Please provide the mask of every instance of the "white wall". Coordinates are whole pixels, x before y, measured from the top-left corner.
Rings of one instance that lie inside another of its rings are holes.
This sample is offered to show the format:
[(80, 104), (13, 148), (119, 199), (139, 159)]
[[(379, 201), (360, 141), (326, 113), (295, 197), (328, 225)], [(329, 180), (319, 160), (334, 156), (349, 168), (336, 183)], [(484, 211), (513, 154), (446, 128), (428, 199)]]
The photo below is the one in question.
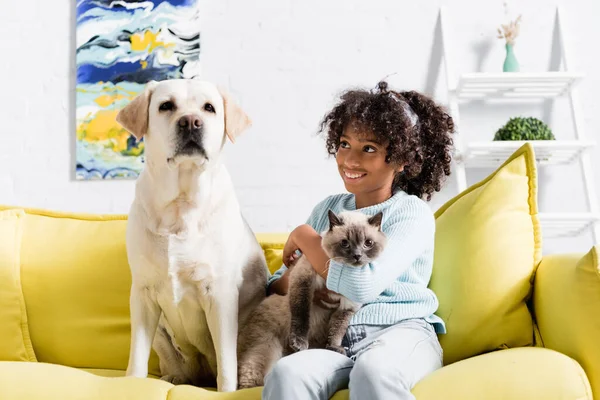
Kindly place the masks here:
[[(504, 56), (503, 41), (495, 38), (496, 27), (504, 20), (502, 1), (458, 0), (417, 1), (381, 0), (360, 1), (278, 0), (199, 0), (202, 13), (202, 57), (204, 77), (229, 88), (253, 119), (255, 124), (237, 144), (227, 147), (227, 162), (247, 218), (255, 231), (286, 231), (303, 222), (313, 205), (326, 195), (344, 190), (331, 159), (327, 158), (323, 140), (315, 136), (317, 124), (340, 91), (352, 85), (374, 86), (379, 79), (396, 72), (389, 80), (396, 88), (426, 91), (441, 101), (446, 101), (444, 68), (438, 69), (441, 47), (435, 39), (440, 4), (447, 7), (452, 37), (451, 47), (455, 72), (500, 71)], [(28, 7), (18, 7), (14, 1), (0, 0), (0, 121), (0, 203), (65, 210), (106, 213), (127, 213), (135, 183), (131, 181), (84, 182), (74, 181), (74, 0), (37, 1)], [(523, 13), (523, 25), (515, 50), (524, 72), (549, 69), (556, 5), (563, 5), (569, 29), (570, 67), (588, 74), (580, 90), (588, 136), (599, 140), (600, 118), (597, 95), (600, 89), (600, 58), (596, 52), (600, 29), (600, 3), (594, 0), (527, 1), (511, 6), (514, 13)], [(584, 211), (583, 189), (577, 166), (549, 169), (540, 177), (542, 211)], [(464, 138), (491, 138), (495, 130), (516, 110), (504, 108), (483, 110), (463, 109), (461, 121)], [(592, 243), (589, 233), (575, 238), (545, 241), (545, 251), (586, 251)], [(573, 138), (567, 103), (560, 103), (549, 120), (558, 138)], [(435, 209), (455, 193), (452, 179), (444, 191), (433, 199), (431, 206)], [(599, 148), (593, 150), (594, 180), (600, 192)], [(484, 177), (489, 171), (469, 173), (469, 185)], [(540, 108), (525, 110), (541, 117)]]

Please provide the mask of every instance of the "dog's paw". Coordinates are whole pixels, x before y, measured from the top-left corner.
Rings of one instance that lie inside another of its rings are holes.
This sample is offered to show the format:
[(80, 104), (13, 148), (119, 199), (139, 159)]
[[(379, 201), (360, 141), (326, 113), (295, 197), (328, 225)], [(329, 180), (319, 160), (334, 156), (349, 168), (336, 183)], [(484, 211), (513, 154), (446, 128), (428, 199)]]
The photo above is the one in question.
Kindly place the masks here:
[(295, 352), (296, 352), (308, 349), (308, 344), (309, 346), (308, 340), (306, 337), (302, 337), (292, 333), (291, 335), (290, 333), (289, 344), (290, 348)]
[(177, 385), (184, 384), (188, 383), (186, 378), (184, 377), (179, 376), (175, 375), (166, 375), (159, 378), (162, 380), (174, 384), (172, 385)]
[(330, 344), (328, 344), (327, 346), (326, 344), (326, 349), (332, 351), (339, 353), (343, 355), (347, 355), (346, 350), (341, 346), (334, 345)]
[(236, 391), (238, 386), (237, 381), (237, 379), (219, 379), (219, 376), (217, 379), (217, 391), (220, 392), (232, 392)]

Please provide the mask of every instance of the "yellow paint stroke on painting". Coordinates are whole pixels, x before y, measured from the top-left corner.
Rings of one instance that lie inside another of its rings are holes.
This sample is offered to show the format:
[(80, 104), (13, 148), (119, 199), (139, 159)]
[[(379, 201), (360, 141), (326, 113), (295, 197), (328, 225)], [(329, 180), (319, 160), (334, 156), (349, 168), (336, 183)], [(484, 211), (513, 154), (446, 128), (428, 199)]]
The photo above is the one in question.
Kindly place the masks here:
[(114, 152), (120, 152), (127, 149), (127, 141), (130, 135), (121, 125), (116, 122), (116, 116), (120, 110), (98, 110), (91, 120), (89, 115), (85, 121), (80, 124), (77, 129), (77, 136), (79, 140), (83, 140), (91, 142), (105, 142)]
[(173, 47), (176, 45), (173, 43), (167, 43), (157, 40), (158, 32), (154, 34), (151, 30), (146, 30), (142, 35), (138, 33), (131, 36), (131, 50), (136, 51), (144, 51), (146, 50), (150, 53), (156, 48), (160, 47), (165, 48)]
[(105, 108), (112, 105), (115, 101), (125, 98), (125, 96), (121, 95), (102, 95), (93, 100), (101, 107)]
[(121, 92), (128, 94), (129, 96), (128, 98), (131, 100), (136, 97), (139, 93), (134, 91), (128, 90), (119, 85), (114, 85), (114, 88)]
[(119, 92), (123, 92), (129, 96), (120, 95), (119, 99), (124, 98), (133, 99), (138, 93), (134, 91), (128, 90), (119, 85), (113, 85), (112, 83), (103, 87), (99, 90), (92, 90), (81, 88), (76, 88), (76, 91), (82, 93), (98, 93), (96, 94), (104, 93), (111, 93), (110, 96), (116, 96), (112, 93)]
[(148, 65), (148, 62), (146, 61), (141, 60), (140, 62), (142, 69), (146, 69)]

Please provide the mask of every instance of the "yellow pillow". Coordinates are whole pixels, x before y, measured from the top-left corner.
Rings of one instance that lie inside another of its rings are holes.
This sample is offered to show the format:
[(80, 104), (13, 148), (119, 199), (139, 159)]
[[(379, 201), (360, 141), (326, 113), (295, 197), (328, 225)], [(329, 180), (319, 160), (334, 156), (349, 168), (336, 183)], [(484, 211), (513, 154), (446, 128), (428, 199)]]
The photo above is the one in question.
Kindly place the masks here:
[(541, 258), (541, 237), (538, 217), (536, 172), (534, 150), (527, 142), (487, 178), (472, 186), (449, 201), (436, 212), (436, 238), (433, 273), (430, 287), (438, 296), (441, 305), (437, 313), (447, 324), (447, 334), (440, 335), (440, 341), (444, 350), (444, 362), (448, 364), (479, 354), (498, 349), (533, 345), (533, 326), (532, 317), (526, 303), (531, 295), (533, 274)]
[(577, 361), (586, 372), (597, 398), (600, 394), (600, 245), (597, 245), (581, 258), (579, 254), (554, 254), (544, 257), (536, 273), (534, 296), (535, 311), (544, 347), (561, 352)]
[(21, 284), (21, 261), (20, 254), (21, 248), (22, 222), (25, 214), (22, 210), (10, 210), (0, 212), (0, 361), (36, 361), (29, 334), (26, 309)]
[(272, 234), (260, 233), (256, 235), (257, 239), (261, 246), (265, 255), (269, 271), (272, 274), (278, 270), (282, 265), (282, 257), (283, 249), (289, 235), (285, 233)]
[[(39, 361), (81, 368), (126, 369), (128, 360), (130, 341), (130, 323), (129, 298), (131, 279), (125, 245), (126, 216), (67, 214), (25, 209), (27, 214), (24, 218), (21, 256), (23, 292), (28, 306), (29, 326), (37, 357)], [(158, 359), (153, 351), (149, 366), (150, 374), (158, 375)]]

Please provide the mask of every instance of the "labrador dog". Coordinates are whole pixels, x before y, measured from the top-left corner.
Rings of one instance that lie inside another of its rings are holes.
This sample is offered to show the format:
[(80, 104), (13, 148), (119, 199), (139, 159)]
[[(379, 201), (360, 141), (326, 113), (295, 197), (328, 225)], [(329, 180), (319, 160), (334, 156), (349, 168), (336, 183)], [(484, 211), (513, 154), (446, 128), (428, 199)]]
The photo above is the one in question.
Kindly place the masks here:
[(251, 123), (244, 111), (224, 92), (211, 83), (194, 79), (182, 79), (148, 83), (143, 91), (118, 113), (117, 121), (139, 140), (143, 137), (145, 146), (145, 167), (136, 182), (135, 197), (130, 210), (126, 235), (127, 254), (132, 276), (130, 299), (131, 327), (131, 345), (126, 376), (147, 377), (151, 348), (155, 349), (159, 359), (162, 378), (175, 384), (186, 383), (197, 385), (216, 384), (218, 391), (234, 391), (237, 387), (237, 360), (236, 356), (238, 328), (264, 297), (268, 271), (264, 255), (254, 235), (241, 213), (230, 177), (221, 159), (222, 150), (228, 138), (232, 143)]

